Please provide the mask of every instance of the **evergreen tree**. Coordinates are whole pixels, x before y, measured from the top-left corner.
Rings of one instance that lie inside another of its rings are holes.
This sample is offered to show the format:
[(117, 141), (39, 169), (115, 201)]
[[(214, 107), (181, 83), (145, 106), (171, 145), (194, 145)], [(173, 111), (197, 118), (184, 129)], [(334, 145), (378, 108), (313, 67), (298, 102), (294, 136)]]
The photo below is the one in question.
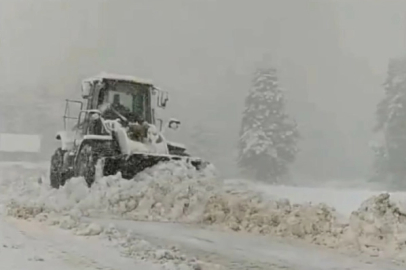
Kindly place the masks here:
[(406, 58), (394, 59), (389, 61), (387, 78), (384, 84), (385, 95), (381, 102), (378, 104), (376, 113), (377, 119), (376, 132), (381, 132), (384, 139), (384, 143), (374, 147), (375, 153), (375, 160), (374, 165), (375, 173), (375, 177), (387, 180), (398, 186), (402, 184), (406, 184), (406, 99)]
[(299, 133), (295, 122), (290, 120), (285, 111), (285, 102), (283, 90), (279, 87), (276, 69), (272, 68), (260, 68), (255, 73), (251, 88), (245, 101), (245, 109), (243, 114), (240, 132), (238, 165), (246, 176), (259, 180), (271, 182), (279, 182), (281, 178), (287, 175), (289, 171), (289, 164), (294, 161), (298, 151), (297, 146), (297, 141), (299, 137)]

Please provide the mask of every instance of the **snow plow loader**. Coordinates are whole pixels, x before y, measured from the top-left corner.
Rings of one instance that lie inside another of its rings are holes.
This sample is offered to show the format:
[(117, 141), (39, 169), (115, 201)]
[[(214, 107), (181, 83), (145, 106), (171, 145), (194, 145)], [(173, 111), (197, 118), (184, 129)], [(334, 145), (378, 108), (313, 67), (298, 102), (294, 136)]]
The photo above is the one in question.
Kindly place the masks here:
[(209, 163), (197, 157), (191, 157), (183, 145), (167, 141), (163, 135), (165, 127), (177, 129), (180, 123), (177, 119), (172, 119), (164, 123), (163, 119), (158, 119), (156, 113), (159, 108), (164, 109), (168, 100), (168, 93), (155, 87), (151, 82), (128, 76), (109, 74), (102, 74), (82, 81), (82, 100), (66, 100), (64, 120), (64, 131), (58, 132), (55, 138), (60, 141), (60, 145), (52, 156), (50, 170), (50, 183), (52, 187), (57, 188), (64, 185), (67, 180), (73, 177), (83, 177), (90, 187), (97, 177), (119, 174), (125, 179), (132, 179), (140, 172), (161, 162), (176, 160), (190, 164), (197, 170), (204, 169)]

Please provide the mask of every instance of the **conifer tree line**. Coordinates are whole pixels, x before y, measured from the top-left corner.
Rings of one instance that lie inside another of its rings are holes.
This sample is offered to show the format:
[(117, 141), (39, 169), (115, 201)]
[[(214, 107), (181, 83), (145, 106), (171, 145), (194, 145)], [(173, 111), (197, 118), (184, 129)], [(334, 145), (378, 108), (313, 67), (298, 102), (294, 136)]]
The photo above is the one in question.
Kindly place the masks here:
[[(257, 68), (253, 75), (251, 86), (245, 99), (245, 107), (242, 115), (238, 146), (238, 156), (237, 163), (243, 175), (248, 178), (274, 183), (280, 183), (289, 176), (290, 168), (294, 161), (299, 150), (300, 132), (294, 118), (288, 115), (286, 109), (286, 101), (283, 88), (279, 84), (277, 70), (273, 67)], [(379, 135), (381, 140), (371, 145), (373, 151), (374, 159), (372, 166), (372, 180), (389, 183), (396, 187), (406, 188), (406, 57), (389, 60), (386, 78), (382, 85), (384, 95), (381, 101), (376, 106), (376, 124), (373, 131)]]
[(394, 187), (406, 187), (406, 57), (394, 59), (389, 60), (387, 71), (386, 79), (383, 85), (384, 96), (382, 100), (378, 103), (376, 111), (376, 124), (374, 131), (379, 134), (382, 139), (372, 146), (374, 153), (373, 176), (373, 180), (389, 183)]
[(277, 71), (274, 67), (257, 68), (252, 81), (252, 85), (245, 100), (245, 108), (242, 118), (238, 146), (239, 153), (238, 158), (238, 164), (245, 176), (259, 180), (276, 183), (283, 181), (284, 178), (288, 176), (290, 164), (294, 161), (298, 151), (297, 144), (299, 137), (299, 133), (297, 125), (293, 119), (289, 117), (286, 111), (286, 103), (283, 89), (279, 86)]

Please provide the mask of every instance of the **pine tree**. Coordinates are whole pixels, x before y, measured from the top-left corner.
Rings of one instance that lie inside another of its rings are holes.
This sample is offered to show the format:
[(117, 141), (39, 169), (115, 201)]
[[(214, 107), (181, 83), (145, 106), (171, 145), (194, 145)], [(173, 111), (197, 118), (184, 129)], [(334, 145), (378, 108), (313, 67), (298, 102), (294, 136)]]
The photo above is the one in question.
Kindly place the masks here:
[(245, 109), (243, 114), (240, 132), (238, 165), (246, 176), (259, 180), (270, 182), (278, 182), (289, 173), (289, 165), (294, 161), (298, 151), (297, 146), (297, 141), (299, 137), (299, 133), (295, 122), (290, 120), (285, 110), (285, 100), (283, 90), (279, 87), (276, 69), (272, 68), (260, 68), (255, 73), (251, 88), (245, 101)]
[(375, 148), (375, 159), (374, 166), (376, 177), (390, 181), (398, 186), (406, 184), (406, 95), (406, 58), (390, 59), (388, 67), (387, 78), (384, 84), (385, 95), (381, 102), (378, 104), (376, 113), (377, 119), (376, 132), (381, 132), (385, 142)]

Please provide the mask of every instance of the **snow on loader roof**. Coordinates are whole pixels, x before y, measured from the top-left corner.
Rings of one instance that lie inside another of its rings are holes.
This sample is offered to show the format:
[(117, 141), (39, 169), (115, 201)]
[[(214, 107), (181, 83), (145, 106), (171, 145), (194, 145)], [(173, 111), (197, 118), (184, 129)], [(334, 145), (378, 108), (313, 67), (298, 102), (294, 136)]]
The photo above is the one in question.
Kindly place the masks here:
[(106, 79), (113, 80), (117, 80), (131, 82), (142, 84), (151, 85), (153, 84), (151, 80), (143, 79), (135, 77), (130, 75), (125, 75), (115, 74), (103, 72), (97, 75), (83, 80), (84, 82), (87, 81), (96, 81)]

